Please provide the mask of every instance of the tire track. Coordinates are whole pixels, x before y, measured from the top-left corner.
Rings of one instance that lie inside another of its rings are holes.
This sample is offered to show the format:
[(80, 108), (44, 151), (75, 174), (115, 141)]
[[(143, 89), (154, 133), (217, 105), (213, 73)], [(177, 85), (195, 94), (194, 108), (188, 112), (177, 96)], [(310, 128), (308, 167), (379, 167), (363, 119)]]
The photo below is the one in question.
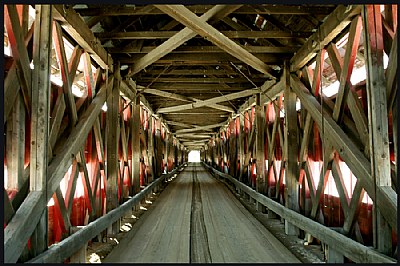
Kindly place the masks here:
[(190, 263), (212, 263), (208, 240), (206, 228), (204, 220), (204, 216), (202, 203), (200, 183), (197, 177), (197, 170), (195, 164), (192, 173), (192, 178), (193, 182), (192, 189), (192, 201), (190, 225)]

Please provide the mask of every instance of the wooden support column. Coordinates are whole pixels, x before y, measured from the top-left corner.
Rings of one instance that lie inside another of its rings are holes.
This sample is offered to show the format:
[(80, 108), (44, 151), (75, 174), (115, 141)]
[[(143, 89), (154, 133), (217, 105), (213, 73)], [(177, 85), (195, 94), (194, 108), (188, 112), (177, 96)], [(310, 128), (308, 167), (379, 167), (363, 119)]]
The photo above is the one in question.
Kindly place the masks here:
[(25, 109), (24, 104), (23, 97), (20, 92), (18, 95), (14, 105), (13, 105), (11, 114), (7, 124), (7, 151), (7, 167), (8, 173), (7, 180), (7, 191), (20, 191), (21, 188), (25, 181), (24, 176), (24, 161), (25, 139)]
[(140, 98), (135, 96), (135, 102), (131, 104), (133, 109), (132, 114), (131, 126), (132, 142), (132, 181), (133, 187), (132, 196), (140, 192), (140, 153), (141, 155), (140, 146), (140, 136), (141, 132), (140, 113)]
[[(31, 128), (30, 165), (30, 181), (30, 192), (47, 191), (48, 145), (49, 138), (50, 108), (49, 104), (50, 100), (50, 69), (51, 59), (50, 54), (51, 50), (52, 14), (51, 6), (47, 5), (36, 5), (36, 10), (35, 27), (33, 41), (33, 60), (34, 68), (32, 78), (32, 88), (31, 92), (32, 98)], [(48, 215), (47, 208), (44, 208), (38, 223), (31, 238), (31, 255), (36, 256), (48, 248), (48, 236), (47, 231)], [(43, 198), (42, 206), (46, 206), (47, 202)]]
[(154, 119), (151, 113), (149, 113), (148, 130), (148, 151), (149, 163), (149, 167), (151, 171), (151, 176), (148, 181), (151, 182), (153, 181), (155, 177), (154, 178), (155, 173), (154, 168), (154, 145), (153, 126), (153, 119)]
[[(119, 66), (118, 64), (114, 66), (115, 70), (115, 78), (113, 82), (113, 90), (111, 96), (107, 99), (106, 128), (106, 174), (107, 178), (106, 195), (106, 209), (107, 213), (118, 207), (118, 174), (119, 170), (118, 157), (118, 127), (119, 121), (119, 91), (120, 81)], [(117, 234), (119, 231), (119, 224), (120, 223), (116, 222), (109, 227), (107, 233), (113, 235)]]
[[(265, 194), (265, 187), (266, 183), (265, 176), (265, 158), (264, 154), (265, 142), (265, 136), (264, 132), (265, 126), (265, 113), (263, 103), (261, 103), (261, 94), (256, 94), (256, 107), (255, 111), (256, 119), (256, 163), (257, 171), (256, 169), (257, 174), (256, 181), (256, 191)], [(257, 201), (257, 210), (264, 212), (265, 210), (265, 206), (260, 205)]]
[[(296, 108), (296, 95), (290, 87), (290, 80), (289, 63), (285, 60), (284, 72), (284, 76), (286, 83), (284, 94), (285, 123), (285, 140), (286, 158), (285, 175), (286, 179), (285, 198), (285, 203), (286, 207), (299, 213), (299, 188), (297, 180), (298, 176), (298, 145), (299, 147), (298, 138), (297, 113)], [(288, 235), (298, 235), (299, 231), (297, 227), (285, 220), (285, 233)]]
[(241, 114), (239, 116), (239, 125), (240, 127), (238, 133), (239, 131), (239, 135), (237, 139), (238, 154), (239, 164), (239, 169), (237, 175), (237, 177), (241, 183), (242, 181), (242, 176), (244, 165), (244, 158), (245, 160), (244, 151), (244, 139), (245, 135), (244, 130), (244, 116), (245, 115)]
[[(368, 99), (369, 133), (369, 140), (371, 152), (371, 174), (375, 185), (384, 190), (391, 190), (391, 178), (389, 145), (387, 104), (386, 89), (386, 83), (383, 65), (383, 50), (382, 25), (380, 9), (380, 5), (364, 5), (362, 13), (364, 24), (364, 31), (366, 51), (366, 62), (367, 74), (366, 83)], [(384, 254), (391, 255), (392, 251), (392, 244), (391, 229), (387, 221), (383, 216), (379, 207), (380, 196), (377, 192), (373, 207), (373, 231), (374, 247)]]

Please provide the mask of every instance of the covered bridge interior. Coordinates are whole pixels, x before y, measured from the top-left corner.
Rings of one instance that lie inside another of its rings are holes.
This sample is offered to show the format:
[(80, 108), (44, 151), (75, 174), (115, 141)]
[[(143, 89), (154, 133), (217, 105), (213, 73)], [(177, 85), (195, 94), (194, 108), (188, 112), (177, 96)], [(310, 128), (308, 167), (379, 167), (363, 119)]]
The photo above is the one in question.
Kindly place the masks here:
[(221, 5), (98, 5), (90, 4), (68, 5), (4, 5), (4, 114), (3, 118), (4, 198), (4, 262), (67, 262), (98, 235), (114, 235), (120, 230), (122, 217), (135, 208), (165, 180), (177, 175), (188, 164), (188, 153), (193, 150), (200, 151), (202, 166), (215, 176), (223, 180), (239, 194), (255, 201), (258, 210), (283, 221), (286, 234), (315, 239), (324, 244), (328, 262), (397, 262), (398, 117), (397, 56), (397, 5), (279, 5), (265, 4)]

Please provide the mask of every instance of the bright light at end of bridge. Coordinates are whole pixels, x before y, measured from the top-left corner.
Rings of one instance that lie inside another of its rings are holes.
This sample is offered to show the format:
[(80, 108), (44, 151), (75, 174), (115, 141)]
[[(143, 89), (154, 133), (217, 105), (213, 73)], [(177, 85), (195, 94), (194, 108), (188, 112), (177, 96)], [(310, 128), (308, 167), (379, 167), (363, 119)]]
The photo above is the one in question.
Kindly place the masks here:
[(200, 162), (200, 151), (198, 150), (193, 150), (189, 152), (188, 157), (188, 161), (191, 162)]

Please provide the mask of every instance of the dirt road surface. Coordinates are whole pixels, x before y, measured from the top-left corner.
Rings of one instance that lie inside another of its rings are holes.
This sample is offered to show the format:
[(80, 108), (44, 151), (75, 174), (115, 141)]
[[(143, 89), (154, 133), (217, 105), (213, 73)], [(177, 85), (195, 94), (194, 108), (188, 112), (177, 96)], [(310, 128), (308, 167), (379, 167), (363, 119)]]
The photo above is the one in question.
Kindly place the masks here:
[(190, 163), (188, 167), (178, 176), (176, 180), (169, 184), (156, 201), (142, 217), (135, 224), (132, 229), (104, 260), (105, 263), (118, 262), (175, 262), (192, 263), (201, 262), (205, 263), (232, 262), (300, 263), (301, 262), (255, 218), (241, 204), (222, 183), (211, 176), (201, 164)]

